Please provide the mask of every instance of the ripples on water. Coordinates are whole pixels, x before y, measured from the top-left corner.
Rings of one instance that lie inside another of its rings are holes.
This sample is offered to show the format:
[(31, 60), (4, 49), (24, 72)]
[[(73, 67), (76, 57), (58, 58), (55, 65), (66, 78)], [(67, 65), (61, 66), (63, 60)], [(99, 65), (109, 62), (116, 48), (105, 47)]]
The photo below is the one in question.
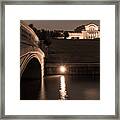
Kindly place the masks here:
[[(51, 76), (47, 76), (46, 79), (42, 80), (41, 84), (40, 85), (40, 80), (24, 80), (23, 84), (22, 82), (21, 85), (21, 99), (24, 100), (45, 100), (43, 99), (50, 100), (99, 100), (100, 98), (100, 76), (98, 75), (93, 76), (89, 75), (83, 75), (85, 76), (77, 75), (49, 75)], [(44, 83), (45, 81), (45, 85)]]
[(97, 76), (91, 77), (93, 76), (88, 76), (72, 75), (73, 76), (69, 75), (68, 76), (66, 75), (54, 75), (56, 76), (52, 75), (54, 76), (49, 76), (45, 79), (46, 89), (45, 87), (46, 93), (46, 99), (49, 100), (99, 100), (100, 98), (100, 90), (99, 75)]

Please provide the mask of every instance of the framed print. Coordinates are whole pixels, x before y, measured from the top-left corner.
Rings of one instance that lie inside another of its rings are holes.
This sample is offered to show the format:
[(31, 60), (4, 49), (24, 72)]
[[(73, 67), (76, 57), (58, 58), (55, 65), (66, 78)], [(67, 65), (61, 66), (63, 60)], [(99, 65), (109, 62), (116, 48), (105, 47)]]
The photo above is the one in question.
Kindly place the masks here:
[(1, 43), (1, 49), (2, 53), (1, 58), (1, 89), (1, 118), (6, 119), (61, 119), (119, 119), (119, 71), (118, 67), (119, 63), (119, 2), (117, 1), (51, 1), (14, 1), (4, 2), (2, 4), (2, 12), (1, 16), (2, 22)]

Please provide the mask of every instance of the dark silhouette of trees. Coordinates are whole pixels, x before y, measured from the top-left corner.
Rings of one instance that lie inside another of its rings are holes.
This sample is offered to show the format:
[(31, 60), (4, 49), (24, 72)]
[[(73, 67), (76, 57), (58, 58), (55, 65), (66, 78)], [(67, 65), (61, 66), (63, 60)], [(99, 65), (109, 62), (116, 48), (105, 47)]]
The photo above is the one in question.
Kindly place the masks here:
[(37, 35), (37, 29), (33, 26), (35, 25), (31, 24), (29, 26)]
[(64, 33), (64, 38), (65, 40), (68, 36), (69, 37), (68, 31), (64, 31), (63, 35)]
[(29, 24), (29, 27), (33, 29), (34, 25), (33, 27), (33, 24)]
[(82, 26), (79, 26), (75, 29), (73, 30), (76, 32), (80, 32), (84, 30), (85, 30), (85, 25), (80, 25)]
[(56, 30), (52, 31), (41, 29), (42, 30), (37, 30), (32, 23), (31, 25), (30, 23), (29, 27), (35, 32), (39, 39), (39, 40), (43, 40), (45, 45), (49, 46), (51, 43), (51, 39), (59, 37), (64, 37), (65, 40), (68, 36), (69, 37), (68, 31), (62, 31)]
[(55, 30), (53, 33), (53, 36), (54, 38), (62, 36), (61, 35), (61, 33), (60, 32)]
[(49, 31), (45, 31), (43, 28), (42, 31), (39, 33), (40, 35), (39, 39), (41, 40), (45, 40), (44, 41), (43, 43), (47, 46), (49, 46), (51, 43), (51, 39), (50, 32)]
[(51, 43), (51, 36), (50, 31), (47, 31), (43, 29), (41, 30), (37, 30), (32, 23), (31, 25), (30, 23), (29, 27), (35, 32), (41, 42), (42, 39), (44, 45), (47, 46), (49, 46)]

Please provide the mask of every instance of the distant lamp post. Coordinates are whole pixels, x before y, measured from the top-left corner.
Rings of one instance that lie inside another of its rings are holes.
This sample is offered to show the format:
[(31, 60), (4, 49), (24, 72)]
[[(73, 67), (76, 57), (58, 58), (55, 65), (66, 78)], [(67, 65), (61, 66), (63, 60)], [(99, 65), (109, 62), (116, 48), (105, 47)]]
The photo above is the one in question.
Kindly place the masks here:
[(60, 66), (60, 71), (61, 73), (65, 73), (66, 71), (66, 70), (65, 66)]

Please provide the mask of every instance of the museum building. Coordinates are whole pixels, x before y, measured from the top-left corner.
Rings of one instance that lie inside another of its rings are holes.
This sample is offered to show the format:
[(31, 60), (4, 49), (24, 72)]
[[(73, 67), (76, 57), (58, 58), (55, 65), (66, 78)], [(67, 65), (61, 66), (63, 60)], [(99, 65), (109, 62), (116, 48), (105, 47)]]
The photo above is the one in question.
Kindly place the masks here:
[(76, 31), (72, 32), (74, 31), (68, 32), (69, 36), (67, 39), (91, 39), (100, 38), (100, 27), (98, 25), (91, 23), (92, 24), (85, 25), (85, 29), (80, 32), (74, 32)]

